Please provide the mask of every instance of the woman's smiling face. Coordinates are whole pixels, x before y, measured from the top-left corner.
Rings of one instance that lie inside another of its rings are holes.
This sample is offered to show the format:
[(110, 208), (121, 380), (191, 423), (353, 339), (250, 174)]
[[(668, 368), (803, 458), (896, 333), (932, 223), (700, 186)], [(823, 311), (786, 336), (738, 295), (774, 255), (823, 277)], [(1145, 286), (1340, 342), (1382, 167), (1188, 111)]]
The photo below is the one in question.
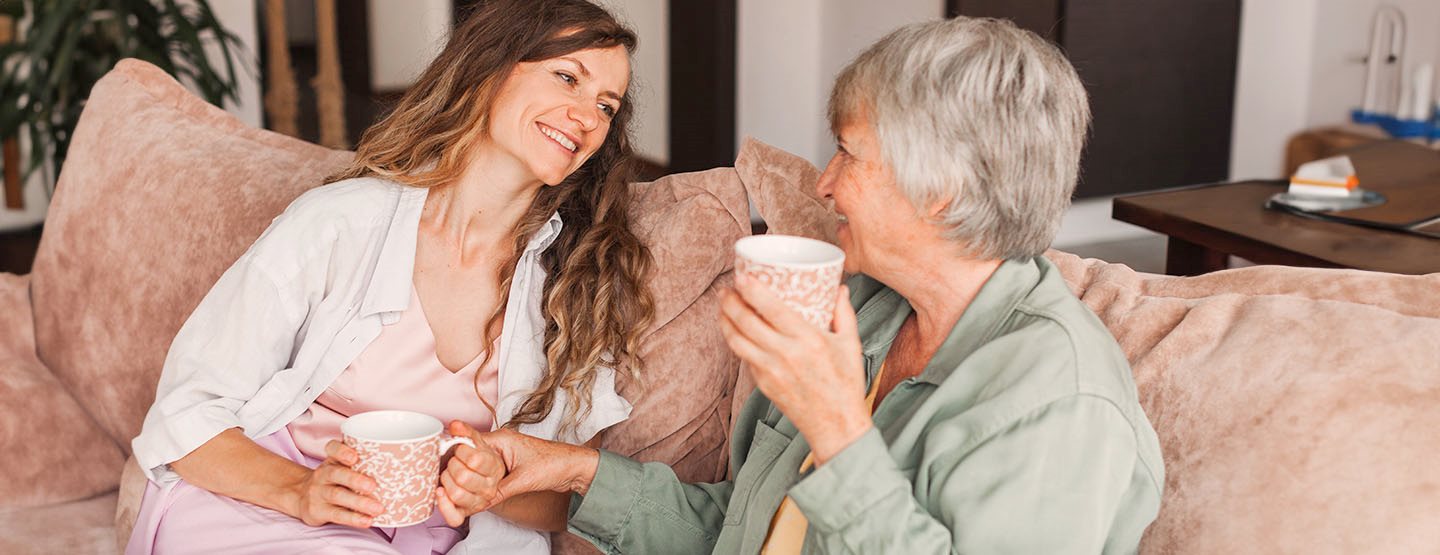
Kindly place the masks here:
[(892, 171), (884, 161), (879, 140), (866, 114), (862, 112), (854, 115), (836, 129), (837, 151), (825, 168), (816, 186), (818, 196), (834, 200), (834, 208), (841, 221), (837, 229), (837, 241), (846, 254), (845, 271), (880, 277), (888, 266), (912, 256), (908, 248), (915, 237), (924, 234), (929, 226), (899, 189)]
[(516, 160), (538, 180), (549, 185), (557, 184), (583, 165), (603, 144), (610, 129), (611, 120), (620, 109), (630, 78), (630, 61), (625, 47), (582, 50), (540, 61), (519, 63), (501, 87), (493, 101), (488, 120), (489, 138), (493, 145)]

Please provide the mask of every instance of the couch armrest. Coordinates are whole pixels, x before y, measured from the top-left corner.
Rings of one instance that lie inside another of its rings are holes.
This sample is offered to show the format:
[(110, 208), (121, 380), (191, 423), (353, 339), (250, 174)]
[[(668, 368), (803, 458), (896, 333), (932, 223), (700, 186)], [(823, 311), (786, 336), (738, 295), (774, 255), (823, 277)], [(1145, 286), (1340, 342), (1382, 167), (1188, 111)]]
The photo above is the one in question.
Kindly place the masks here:
[[(0, 272), (0, 422), (26, 422), (24, 426), (0, 426), (0, 502), (0, 509), (25, 508), (72, 502), (112, 491), (118, 483), (123, 456), (118, 446), (102, 432), (76, 399), (37, 357), (29, 277)], [(64, 438), (59, 442), (36, 441), (38, 438)]]
[(123, 553), (137, 521), (139, 511), (148, 481), (135, 459), (132, 455), (125, 462), (121, 476), (114, 518), (114, 525), (118, 552)]

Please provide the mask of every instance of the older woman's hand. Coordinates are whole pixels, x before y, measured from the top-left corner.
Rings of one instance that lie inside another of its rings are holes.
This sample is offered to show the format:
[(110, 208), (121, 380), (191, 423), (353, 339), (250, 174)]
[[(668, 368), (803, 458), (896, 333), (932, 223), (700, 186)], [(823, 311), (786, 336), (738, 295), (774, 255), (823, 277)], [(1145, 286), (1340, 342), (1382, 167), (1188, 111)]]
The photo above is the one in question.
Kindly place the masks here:
[(722, 331), (730, 348), (749, 366), (758, 387), (782, 413), (792, 421), (809, 442), (817, 466), (829, 460), (872, 427), (869, 408), (865, 403), (865, 378), (855, 314), (848, 300), (848, 287), (839, 287), (831, 330), (822, 330), (807, 322), (763, 285), (737, 274), (735, 289), (724, 293), (721, 301)]
[(523, 494), (536, 492), (587, 493), (599, 464), (598, 437), (583, 446), (541, 439), (508, 429), (502, 429), (480, 436), (483, 441), (501, 456), (507, 470), (507, 476), (499, 485), (500, 496), (496, 499), (497, 503)]
[(461, 421), (451, 421), (448, 431), (452, 436), (472, 438), (476, 446), (458, 445), (440, 475), (440, 485), (436, 493), (437, 507), (449, 526), (458, 527), (471, 515), (490, 508), (498, 499), (500, 481), (506, 476), (506, 466), (500, 454), (481, 439), (482, 435)]

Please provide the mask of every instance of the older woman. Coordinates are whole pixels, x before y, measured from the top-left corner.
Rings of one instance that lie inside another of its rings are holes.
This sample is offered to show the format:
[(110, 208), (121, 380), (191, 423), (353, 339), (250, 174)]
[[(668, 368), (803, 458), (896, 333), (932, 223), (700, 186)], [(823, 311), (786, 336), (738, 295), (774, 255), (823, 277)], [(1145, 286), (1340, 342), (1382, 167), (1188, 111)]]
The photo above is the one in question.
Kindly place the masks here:
[(842, 216), (838, 235), (852, 279), (843, 287), (831, 330), (810, 327), (758, 284), (741, 282), (722, 302), (722, 324), (728, 344), (751, 368), (759, 389), (735, 421), (732, 457), (734, 480), (715, 484), (683, 484), (666, 468), (580, 447), (547, 443), (504, 431), (483, 438), (503, 453), (510, 474), (500, 486), (501, 497), (539, 488), (576, 492), (569, 527), (610, 552), (854, 552), (869, 553), (976, 552), (1133, 552), (1159, 507), (1164, 472), (1157, 439), (1139, 405), (1127, 361), (1100, 321), (1072, 295), (1054, 267), (1040, 256), (1051, 242), (1074, 187), (1089, 116), (1086, 95), (1075, 72), (1056, 48), (1004, 21), (964, 18), (902, 27), (866, 51), (844, 70), (832, 92), (829, 116), (839, 144), (817, 187)]

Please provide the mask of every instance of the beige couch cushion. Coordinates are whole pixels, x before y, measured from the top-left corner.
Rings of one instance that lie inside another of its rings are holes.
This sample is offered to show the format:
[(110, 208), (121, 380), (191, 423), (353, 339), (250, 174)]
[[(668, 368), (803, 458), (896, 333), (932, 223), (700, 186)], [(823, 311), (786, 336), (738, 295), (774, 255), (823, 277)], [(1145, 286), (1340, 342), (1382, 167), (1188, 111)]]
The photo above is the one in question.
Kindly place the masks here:
[(117, 546), (111, 523), (117, 495), (112, 492), (81, 500), (57, 505), (49, 505), (18, 510), (0, 511), (0, 555), (49, 555), (62, 554), (85, 555), (106, 555), (123, 552), (122, 546)]
[[(114, 489), (119, 477), (114, 471), (123, 457), (114, 442), (110, 440), (52, 374), (36, 359), (29, 290), (30, 277), (0, 273), (0, 345), (0, 510), (35, 507), (86, 498)], [(12, 552), (0, 548), (0, 553)]]
[(290, 200), (345, 163), (350, 155), (245, 126), (227, 113), (195, 97), (157, 67), (135, 60), (124, 60), (96, 85), (76, 130), (56, 190), (32, 273), (39, 356), (126, 453), (153, 398), (164, 358), (176, 331), (217, 278), (253, 241)]
[(726, 346), (714, 319), (718, 311), (718, 291), (730, 283), (733, 258), (730, 253), (734, 242), (749, 232), (748, 209), (741, 181), (733, 169), (723, 168), (708, 171), (673, 175), (634, 186), (635, 200), (631, 210), (637, 235), (650, 247), (656, 266), (649, 285), (656, 302), (656, 321), (642, 348), (646, 372), (643, 387), (622, 382), (620, 392), (635, 404), (631, 417), (605, 433), (605, 448), (646, 461), (668, 461), (680, 476), (693, 481), (710, 481), (723, 478), (726, 462), (723, 452), (738, 361)]
[(1126, 267), (1052, 251), (1049, 255), (1075, 290), (1115, 334), (1132, 364), (1141, 402), (1161, 439), (1168, 480), (1158, 520), (1148, 529), (1141, 548), (1147, 553), (1322, 552), (1419, 553), (1440, 549), (1435, 517), (1440, 510), (1440, 376), (1440, 275), (1404, 276), (1368, 272), (1260, 266), (1188, 278), (1142, 275)]

